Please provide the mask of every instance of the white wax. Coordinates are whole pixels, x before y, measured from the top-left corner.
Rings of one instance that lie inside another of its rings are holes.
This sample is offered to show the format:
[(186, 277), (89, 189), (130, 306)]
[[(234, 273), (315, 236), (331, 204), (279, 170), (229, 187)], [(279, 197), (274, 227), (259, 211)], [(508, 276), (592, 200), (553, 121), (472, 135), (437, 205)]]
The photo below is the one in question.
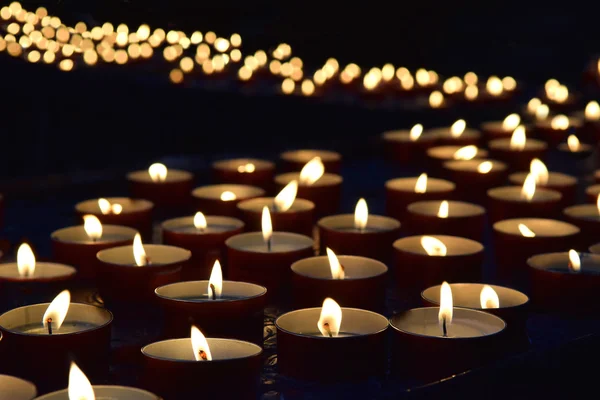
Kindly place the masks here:
[[(120, 215), (123, 214), (138, 212), (149, 210), (153, 207), (153, 203), (144, 199), (136, 199), (121, 197), (105, 197), (111, 204), (118, 204), (122, 206), (122, 210)], [(98, 215), (103, 215), (98, 204), (98, 199), (91, 199), (78, 203), (75, 207), (78, 212), (82, 213)]]
[(517, 153), (523, 151), (545, 150), (548, 147), (546, 143), (542, 141), (534, 139), (527, 138), (525, 146), (523, 150), (512, 150), (510, 144), (511, 138), (502, 138), (498, 139), (491, 140), (488, 144), (489, 149), (493, 150), (512, 151)]
[(315, 157), (320, 157), (323, 162), (332, 162), (337, 161), (341, 159), (341, 155), (336, 152), (324, 150), (302, 149), (298, 150), (287, 151), (280, 154), (281, 159), (293, 162), (302, 163), (307, 163)]
[(181, 233), (201, 235), (206, 234), (227, 232), (242, 228), (244, 226), (243, 222), (235, 218), (220, 216), (205, 216), (207, 224), (207, 227), (201, 230), (194, 226), (194, 216), (189, 216), (187, 217), (181, 217), (168, 220), (162, 223), (162, 227), (164, 230)]
[[(265, 160), (249, 158), (238, 158), (234, 159), (221, 160), (217, 161), (212, 164), (213, 168), (223, 170), (232, 170), (238, 172), (238, 169), (241, 166), (246, 166), (246, 164), (254, 164), (255, 170), (274, 169), (275, 165), (273, 162)], [(239, 172), (241, 174), (252, 174), (249, 172)]]
[(236, 196), (236, 200), (241, 200), (256, 197), (263, 196), (266, 192), (262, 189), (254, 186), (233, 184), (221, 184), (217, 185), (211, 185), (199, 187), (192, 191), (192, 196), (197, 198), (217, 200), (221, 200), (222, 193), (227, 192), (232, 192)]
[[(508, 166), (503, 162), (487, 159), (476, 159), (474, 160), (456, 160), (448, 161), (443, 164), (445, 168), (452, 170), (459, 171), (474, 172), (478, 172), (479, 165), (483, 162), (492, 162), (492, 170), (487, 174), (491, 173), (498, 172), (506, 170)], [(480, 175), (486, 175), (485, 173)]]
[(147, 183), (154, 183), (158, 185), (166, 183), (170, 183), (187, 181), (193, 179), (193, 176), (190, 172), (181, 170), (173, 169), (168, 169), (167, 175), (165, 181), (159, 182), (154, 182), (150, 176), (148, 170), (143, 170), (131, 172), (127, 175), (127, 179), (131, 181)]
[[(195, 362), (212, 362), (210, 361), (196, 361), (191, 344), (191, 339), (186, 338), (180, 339), (173, 339), (152, 343), (142, 348), (142, 354), (148, 357), (165, 360)], [(262, 353), (262, 349), (255, 344), (239, 340), (231, 339), (207, 338), (208, 345), (210, 349), (213, 362), (246, 358), (258, 355)]]
[[(461, 256), (474, 254), (482, 252), (484, 248), (482, 244), (476, 241), (469, 239), (455, 236), (439, 235), (428, 235), (441, 241), (447, 248), (446, 256), (428, 256), (430, 257), (442, 257)], [(401, 251), (420, 255), (427, 256), (428, 254), (421, 244), (422, 235), (405, 237), (397, 240), (392, 244), (394, 248)]]
[(357, 229), (354, 224), (354, 214), (342, 214), (325, 217), (318, 221), (318, 226), (324, 228), (338, 231), (351, 232), (359, 234), (365, 234), (370, 233), (391, 231), (400, 228), (400, 223), (396, 220), (390, 217), (375, 215), (369, 215), (366, 228), (362, 231)]
[[(131, 387), (100, 385), (94, 385), (93, 388), (96, 400), (160, 400), (159, 397), (147, 391), (140, 389)], [(36, 400), (69, 400), (68, 389), (64, 389), (64, 390), (53, 392), (37, 398)]]
[(385, 141), (392, 142), (410, 143), (425, 142), (432, 142), (438, 139), (438, 135), (434, 133), (428, 132), (424, 132), (419, 136), (417, 140), (411, 140), (410, 135), (410, 130), (395, 130), (391, 131), (384, 132), (382, 136)]
[(570, 262), (568, 252), (563, 252), (559, 253), (549, 253), (536, 255), (530, 258), (527, 262), (529, 266), (541, 270), (543, 270), (565, 274), (578, 275), (600, 275), (600, 255), (588, 253), (579, 253), (581, 264), (581, 268), (579, 271), (575, 271), (569, 267)]
[(575, 219), (579, 219), (589, 221), (596, 221), (600, 222), (600, 213), (596, 204), (582, 204), (569, 207), (564, 209), (563, 213), (568, 216)]
[(500, 221), (493, 225), (493, 229), (505, 234), (523, 237), (523, 236), (518, 227), (521, 224), (525, 225), (535, 233), (536, 237), (554, 237), (569, 236), (577, 234), (580, 230), (574, 225), (561, 221), (548, 219), (532, 218), (518, 218), (516, 219), (512, 219)]
[[(343, 178), (339, 175), (330, 173), (324, 173), (319, 179), (310, 186), (314, 187), (331, 186), (339, 185), (343, 182)], [(275, 182), (278, 184), (283, 186), (286, 185), (293, 180), (297, 180), (300, 186), (305, 186), (299, 180), (300, 173), (296, 172), (292, 172), (279, 175), (275, 176)]]
[[(573, 186), (577, 184), (577, 178), (566, 174), (555, 172), (550, 172), (548, 178), (548, 182), (545, 184), (538, 184), (539, 187), (558, 187)], [(513, 184), (522, 186), (525, 180), (529, 173), (527, 172), (520, 172), (509, 175), (509, 181)]]
[[(427, 155), (432, 158), (442, 160), (453, 160), (456, 152), (464, 146), (453, 146), (439, 146), (431, 148), (427, 150)], [(484, 158), (488, 156), (488, 152), (486, 150), (478, 148), (476, 154), (474, 158), (479, 159)]]
[[(77, 321), (65, 321), (62, 325), (60, 329), (53, 329), (52, 335), (63, 335), (65, 334), (81, 332), (93, 329), (99, 326), (90, 323)], [(38, 324), (31, 324), (18, 327), (12, 329), (13, 331), (18, 332), (25, 334), (32, 335), (49, 335), (47, 327), (44, 327), (41, 322)]]
[(541, 188), (536, 188), (534, 195), (531, 200), (524, 199), (522, 196), (522, 187), (514, 186), (515, 187), (507, 186), (505, 187), (500, 187), (489, 189), (487, 193), (490, 198), (504, 201), (524, 203), (531, 203), (553, 201), (558, 201), (562, 198), (562, 194), (559, 192), (554, 190)]
[(54, 240), (66, 243), (93, 244), (96, 243), (111, 243), (132, 240), (138, 232), (135, 229), (127, 227), (114, 225), (103, 225), (103, 230), (102, 237), (96, 240), (92, 240), (85, 231), (84, 226), (80, 225), (60, 229), (51, 233), (51, 238)]
[(308, 200), (297, 198), (294, 201), (292, 205), (288, 210), (284, 211), (275, 210), (274, 198), (270, 197), (261, 197), (243, 201), (238, 204), (238, 208), (243, 211), (250, 211), (260, 213), (262, 213), (263, 207), (268, 206), (271, 213), (291, 213), (310, 210), (315, 208), (314, 203)]
[(222, 295), (221, 298), (214, 300), (208, 298), (208, 285), (209, 281), (203, 280), (201, 281), (191, 281), (179, 282), (163, 286), (156, 289), (155, 292), (158, 297), (175, 301), (188, 302), (200, 302), (229, 301), (242, 300), (256, 297), (266, 294), (266, 289), (262, 286), (245, 282), (227, 281), (223, 281)]
[(0, 375), (0, 400), (31, 400), (35, 398), (37, 394), (37, 391), (35, 385), (28, 381), (15, 377), (7, 375)]
[(52, 263), (36, 262), (34, 273), (33, 275), (25, 277), (20, 277), (17, 263), (12, 263), (0, 264), (0, 280), (4, 279), (28, 281), (29, 280), (48, 280), (71, 276), (76, 273), (76, 269), (66, 265)]
[[(366, 279), (385, 274), (388, 270), (386, 265), (376, 260), (364, 257), (355, 256), (337, 255), (340, 264), (344, 267), (345, 276), (344, 280)], [(295, 262), (291, 267), (292, 271), (296, 274), (311, 278), (318, 279), (332, 280), (331, 271), (328, 256), (317, 256), (308, 258)]]
[(226, 241), (226, 245), (237, 250), (242, 251), (260, 253), (279, 253), (295, 251), (313, 247), (313, 241), (309, 236), (286, 232), (273, 232), (270, 252), (264, 240), (261, 232), (252, 232), (250, 233), (245, 233), (233, 236)]
[[(395, 191), (408, 192), (415, 192), (415, 187), (418, 177), (411, 177), (409, 178), (399, 178), (393, 179), (386, 181), (385, 185), (386, 189)], [(428, 177), (427, 184), (427, 192), (436, 192), (451, 191), (455, 189), (455, 184), (452, 182), (446, 180)]]

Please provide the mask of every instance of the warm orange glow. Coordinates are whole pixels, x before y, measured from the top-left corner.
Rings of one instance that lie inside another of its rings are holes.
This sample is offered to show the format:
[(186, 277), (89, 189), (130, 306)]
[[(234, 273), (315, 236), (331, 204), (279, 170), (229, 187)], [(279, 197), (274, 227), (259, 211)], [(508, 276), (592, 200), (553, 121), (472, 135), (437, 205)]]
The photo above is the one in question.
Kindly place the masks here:
[(426, 86), (429, 84), (429, 80), (430, 76), (428, 71), (422, 68), (421, 68), (416, 71), (415, 76), (417, 83), (421, 86)]
[(449, 202), (445, 200), (441, 202), (439, 208), (437, 215), (438, 218), (444, 218), (442, 219), (448, 218), (449, 212)]
[(464, 76), (464, 80), (466, 84), (472, 86), (477, 84), (478, 83), (478, 79), (477, 75), (473, 72), (467, 72)]
[(298, 180), (292, 180), (280, 191), (274, 199), (274, 203), (276, 211), (281, 212), (285, 212), (289, 210), (292, 206), (296, 198), (298, 187)]
[(294, 91), (295, 87), (295, 81), (290, 78), (286, 78), (282, 83), (281, 88), (283, 93), (286, 94), (290, 94)]
[(574, 135), (569, 135), (567, 140), (567, 144), (570, 151), (572, 152), (576, 152), (580, 151), (580, 147), (581, 147), (579, 139)]
[(555, 130), (567, 130), (569, 127), (570, 122), (568, 117), (565, 115), (560, 114), (552, 118), (551, 123), (551, 128)]
[(585, 119), (589, 121), (596, 121), (600, 120), (600, 106), (598, 102), (596, 101), (591, 101), (586, 105), (585, 110)]
[(354, 221), (354, 226), (356, 230), (363, 231), (367, 227), (369, 215), (368, 207), (365, 199), (361, 198), (357, 203), (355, 208)]
[(164, 164), (160, 163), (155, 163), (150, 166), (148, 170), (150, 177), (153, 182), (163, 182), (165, 181), (167, 177), (168, 171), (167, 167)]
[(444, 102), (444, 98), (443, 94), (439, 91), (436, 90), (431, 93), (429, 97), (429, 105), (433, 108), (438, 108), (442, 106)]
[(171, 70), (169, 74), (169, 78), (172, 83), (179, 84), (183, 82), (184, 76), (183, 71), (177, 68)]
[(550, 112), (548, 105), (544, 104), (542, 104), (536, 108), (535, 114), (536, 120), (543, 120), (547, 119), (549, 115), (549, 110)]
[(192, 71), (194, 67), (194, 61), (189, 57), (185, 57), (180, 60), (180, 67), (183, 72), (188, 73)]
[(454, 138), (459, 138), (464, 132), (466, 128), (466, 121), (463, 119), (459, 119), (453, 123), (450, 129), (451, 135)]
[(410, 130), (409, 137), (411, 142), (412, 140), (413, 142), (418, 140), (422, 134), (424, 129), (422, 124), (415, 124)]
[(221, 193), (220, 198), (221, 201), (232, 201), (237, 199), (237, 197), (234, 192), (229, 191), (225, 191)]
[(227, 39), (219, 37), (215, 40), (214, 45), (215, 49), (220, 52), (223, 53), (227, 51), (230, 47), (230, 43)]
[(519, 223), (518, 226), (519, 231), (523, 237), (533, 237), (537, 236), (535, 234), (527, 225)]
[(265, 206), (262, 211), (261, 226), (263, 239), (270, 249), (270, 242), (272, 237), (273, 231), (271, 218), (269, 208)]
[(484, 161), (477, 166), (477, 172), (482, 174), (486, 174), (490, 172), (493, 168), (493, 163), (490, 161)]
[(340, 306), (334, 300), (330, 298), (326, 298), (323, 303), (323, 304), (319, 320), (317, 324), (319, 330), (324, 337), (337, 337), (339, 333), (341, 325), (342, 319), (342, 311)]
[(101, 223), (99, 219), (93, 215), (89, 214), (83, 216), (84, 222), (84, 229), (89, 238), (94, 241), (100, 239), (102, 236), (103, 228)]
[(326, 251), (329, 262), (331, 272), (333, 280), (338, 280), (345, 279), (345, 271), (336, 255), (330, 248), (326, 248)]
[(540, 160), (536, 158), (531, 161), (530, 166), (530, 174), (534, 176), (536, 184), (541, 185), (547, 185), (549, 178), (549, 173), (547, 168), (545, 164)]
[(203, 36), (201, 32), (197, 31), (196, 31), (194, 32), (193, 32), (190, 39), (191, 43), (192, 44), (196, 45), (201, 43), (203, 39)]
[(223, 280), (222, 269), (219, 260), (217, 259), (214, 264), (211, 273), (209, 280), (208, 287), (208, 295), (209, 299), (220, 299), (222, 295)]
[(415, 193), (426, 193), (427, 189), (428, 177), (426, 173), (422, 173), (417, 180), (415, 186), (415, 190), (414, 188)]
[(581, 268), (581, 262), (579, 254), (574, 250), (570, 249), (568, 253), (569, 261), (569, 269), (575, 272), (580, 272)]
[(563, 103), (567, 100), (569, 95), (569, 91), (567, 87), (563, 85), (559, 85), (553, 92), (553, 95), (549, 98), (558, 103)]
[(22, 243), (19, 247), (17, 253), (17, 266), (18, 272), (20, 277), (24, 278), (33, 276), (35, 271), (36, 261), (35, 257), (31, 248), (27, 243)]
[(527, 107), (527, 111), (532, 114), (535, 114), (537, 109), (542, 103), (540, 99), (534, 97), (528, 102)]
[(239, 34), (235, 33), (230, 36), (230, 42), (233, 47), (240, 47), (242, 43), (242, 38)]
[(306, 96), (310, 96), (314, 93), (315, 89), (315, 86), (312, 80), (307, 79), (302, 82), (301, 89), (302, 93)]
[(440, 240), (434, 237), (430, 236), (422, 236), (421, 241), (421, 245), (426, 252), (430, 256), (446, 256), (447, 252), (447, 248), (445, 244)]
[(412, 90), (414, 87), (415, 81), (414, 83), (414, 78), (410, 75), (406, 75), (400, 79), (400, 84), (403, 90)]
[(500, 304), (498, 295), (492, 287), (486, 284), (482, 289), (480, 295), (480, 303), (482, 309), (495, 309), (499, 308)]
[(456, 160), (471, 160), (477, 156), (478, 150), (477, 146), (473, 145), (468, 145), (470, 146), (465, 146), (457, 150), (453, 155), (453, 159)]
[(142, 243), (141, 237), (139, 233), (137, 233), (134, 238), (133, 243), (133, 253), (135, 261), (136, 266), (140, 266), (139, 267), (148, 265), (149, 261)]
[(69, 309), (71, 296), (69, 290), (64, 290), (55, 297), (48, 307), (46, 311), (43, 316), (42, 322), (44, 327), (47, 328), (50, 323), (53, 331), (58, 331), (62, 325), (65, 319)]
[(502, 125), (502, 129), (505, 131), (514, 131), (519, 125), (521, 121), (521, 119), (519, 115), (515, 113), (509, 115), (503, 120)]
[(479, 88), (475, 85), (468, 85), (465, 90), (465, 98), (470, 101), (477, 99), (479, 92)]
[(319, 69), (314, 73), (313, 78), (314, 81), (317, 86), (321, 86), (325, 83), (327, 79), (326, 75), (322, 69)]
[(489, 94), (493, 96), (497, 96), (501, 95), (504, 89), (503, 86), (501, 79), (496, 76), (492, 76), (487, 80), (486, 85), (486, 90)]
[(526, 145), (526, 138), (525, 127), (521, 125), (516, 128), (513, 133), (511, 137), (510, 144), (510, 149), (516, 151), (521, 151), (525, 149)]
[(382, 68), (382, 79), (387, 82), (391, 81), (393, 79), (395, 72), (395, 67), (391, 64), (387, 63), (389, 64), (385, 64)]
[(63, 71), (67, 72), (72, 70), (74, 65), (73, 61), (69, 59), (63, 59), (59, 64), (59, 69), (61, 69)]
[(315, 157), (309, 161), (302, 169), (299, 176), (299, 185), (309, 186), (313, 184), (321, 178), (325, 172), (325, 168), (323, 163), (320, 157)]
[(532, 200), (535, 194), (536, 188), (536, 183), (535, 176), (531, 173), (527, 175), (527, 176), (522, 187), (521, 194), (521, 198), (530, 201)]
[(107, 199), (103, 198), (99, 198), (98, 201), (98, 205), (101, 212), (104, 215), (110, 214), (111, 210), (111, 204)]
[(516, 89), (517, 85), (517, 83), (515, 79), (509, 76), (502, 78), (502, 83), (504, 90), (508, 91), (512, 91)]
[(196, 326), (191, 326), (191, 342), (192, 348), (196, 361), (212, 361), (212, 357), (208, 343), (205, 337), (202, 333)]
[(444, 329), (444, 335), (446, 335), (446, 330), (448, 326), (452, 323), (453, 315), (453, 300), (451, 288), (447, 282), (443, 282), (441, 286), (440, 293), (440, 305), (438, 317), (440, 325), (443, 325)]
[(201, 212), (197, 212), (194, 216), (193, 221), (194, 227), (199, 230), (202, 231), (207, 228), (207, 221), (203, 213)]
[(252, 69), (246, 66), (242, 66), (238, 71), (238, 75), (239, 79), (243, 81), (247, 81), (250, 80), (253, 74)]
[(67, 389), (69, 399), (83, 400), (96, 400), (94, 390), (88, 378), (83, 372), (75, 363), (76, 362), (71, 362), (70, 370), (69, 373), (68, 390)]
[(378, 86), (380, 81), (380, 77), (375, 73), (369, 72), (364, 76), (363, 81), (363, 85), (365, 89), (369, 90), (373, 90)]
[(27, 57), (27, 60), (32, 63), (36, 63), (41, 59), (41, 55), (38, 50), (34, 50), (30, 52)]

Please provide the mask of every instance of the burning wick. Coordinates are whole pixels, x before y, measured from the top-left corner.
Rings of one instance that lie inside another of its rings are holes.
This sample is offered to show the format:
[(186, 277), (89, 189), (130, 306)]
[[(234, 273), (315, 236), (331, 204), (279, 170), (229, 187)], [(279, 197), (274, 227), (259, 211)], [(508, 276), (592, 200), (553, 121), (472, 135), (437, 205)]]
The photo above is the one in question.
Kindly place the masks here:
[(201, 360), (206, 361), (208, 360), (208, 358), (205, 351), (203, 350), (199, 350), (199, 353), (198, 353)]
[(333, 337), (330, 327), (328, 322), (325, 322), (323, 325), (323, 329), (326, 331), (329, 336), (329, 337)]
[(444, 316), (442, 321), (442, 325), (443, 337), (447, 337), (447, 330), (446, 317)]
[(211, 283), (209, 286), (210, 286), (212, 296), (212, 300), (216, 300), (216, 290), (214, 284)]
[(47, 321), (48, 334), (51, 335), (52, 335), (52, 320), (53, 322), (52, 318), (48, 318)]

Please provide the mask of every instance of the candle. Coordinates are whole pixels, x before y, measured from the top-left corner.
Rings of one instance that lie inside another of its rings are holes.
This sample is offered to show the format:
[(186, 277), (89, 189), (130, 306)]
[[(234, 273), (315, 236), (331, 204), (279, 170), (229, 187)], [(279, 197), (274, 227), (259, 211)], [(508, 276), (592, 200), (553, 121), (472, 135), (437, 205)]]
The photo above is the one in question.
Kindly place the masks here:
[(194, 207), (196, 211), (201, 211), (207, 214), (220, 215), (232, 217), (238, 216), (237, 204), (241, 201), (253, 198), (264, 196), (265, 191), (259, 187), (233, 184), (222, 184), (218, 185), (203, 186), (195, 189), (192, 192)]
[[(312, 381), (325, 381), (330, 382), (360, 380), (373, 376), (384, 376), (387, 362), (386, 350), (386, 331), (389, 323), (386, 318), (371, 311), (352, 308), (341, 308), (334, 300), (326, 298), (322, 307), (302, 309), (289, 312), (280, 316), (275, 322), (277, 329), (277, 343), (278, 365), (280, 373), (293, 378)], [(323, 360), (327, 360), (326, 364), (340, 366), (335, 368), (328, 368), (325, 374), (323, 370)]]
[(437, 136), (439, 145), (452, 145), (461, 147), (471, 145), (476, 145), (479, 143), (481, 135), (479, 131), (475, 129), (467, 128), (467, 125), (464, 119), (459, 119), (453, 123), (450, 127), (435, 128), (428, 131), (429, 133)]
[(421, 162), (427, 150), (435, 145), (438, 139), (438, 135), (429, 131), (425, 132), (422, 124), (416, 124), (409, 130), (399, 130), (387, 131), (382, 134), (386, 154), (389, 159), (397, 161), (403, 164), (407, 164), (415, 162)]
[[(327, 256), (310, 257), (296, 262), (291, 266), (292, 274), (292, 283), (293, 303), (295, 309), (319, 306), (324, 298), (330, 295), (348, 307), (365, 309), (377, 312), (383, 310), (385, 299), (386, 280), (388, 269), (382, 262), (370, 258), (344, 255), (337, 256), (331, 249), (327, 248)], [(357, 297), (356, 293), (363, 293), (366, 295)]]
[[(441, 296), (440, 307), (431, 307), (411, 309), (395, 315), (390, 320), (393, 335), (392, 340), (392, 370), (396, 375), (429, 382), (472, 369), (491, 361), (502, 353), (504, 348), (506, 323), (498, 317), (489, 313), (465, 308), (454, 308), (452, 302), (452, 292), (448, 284), (444, 283), (441, 288)], [(430, 362), (433, 358), (446, 361), (444, 362)]]
[(369, 215), (367, 203), (364, 199), (360, 199), (356, 206), (354, 214), (344, 214), (325, 217), (319, 220), (317, 224), (319, 231), (320, 246), (321, 252), (325, 255), (325, 249), (330, 248), (339, 254), (360, 256), (374, 258), (381, 261), (389, 261), (391, 253), (391, 244), (400, 234), (400, 223), (395, 219), (389, 217), (374, 215)]
[(597, 142), (599, 137), (600, 131), (600, 106), (597, 101), (591, 101), (587, 103), (584, 112), (578, 112), (573, 115), (576, 118), (583, 119), (583, 126), (580, 131), (585, 139), (590, 142)]
[(126, 176), (129, 183), (132, 197), (146, 199), (152, 201), (155, 205), (160, 207), (185, 206), (189, 204), (190, 194), (193, 187), (193, 174), (184, 170), (168, 169), (164, 164), (156, 163), (150, 166), (148, 170), (143, 170), (131, 172)]
[(501, 121), (495, 121), (485, 122), (481, 124), (481, 131), (486, 137), (488, 141), (501, 138), (509, 138), (521, 122), (521, 118), (518, 114), (514, 113), (509, 115)]
[(37, 394), (37, 390), (34, 384), (28, 381), (15, 377), (7, 375), (0, 375), (0, 386), (4, 394), (0, 394), (0, 399), (5, 400), (33, 400)]
[(131, 244), (137, 232), (136, 230), (128, 227), (111, 225), (102, 225), (96, 217), (90, 215), (87, 219), (88, 223), (83, 225), (64, 228), (54, 231), (51, 235), (52, 246), (54, 258), (61, 263), (77, 267), (79, 279), (90, 279), (95, 277), (98, 264), (95, 254), (104, 249)]
[(399, 239), (393, 244), (395, 259), (397, 286), (405, 296), (416, 295), (426, 288), (434, 285), (441, 281), (461, 282), (470, 281), (476, 282), (481, 279), (484, 247), (481, 243), (465, 238), (453, 236), (439, 235), (431, 236), (411, 236)]
[[(189, 329), (189, 323), (195, 324), (210, 336), (215, 336), (250, 341), (262, 347), (263, 341), (264, 317), (263, 309), (266, 303), (266, 296), (267, 290), (262, 286), (244, 282), (223, 281), (219, 263), (216, 260), (210, 280), (180, 282), (158, 287), (155, 292), (164, 311), (165, 318), (164, 327), (164, 338), (178, 338), (184, 336)], [(214, 287), (214, 292), (210, 285)]]
[(303, 150), (297, 150), (287, 151), (280, 154), (283, 170), (289, 172), (294, 172), (301, 171), (304, 166), (310, 161), (317, 157), (320, 158), (326, 170), (333, 174), (339, 174), (341, 170), (341, 164), (342, 158), (341, 154), (333, 151), (321, 150), (301, 149)]
[(441, 170), (443, 163), (450, 160), (468, 160), (486, 158), (488, 154), (487, 150), (480, 149), (474, 145), (462, 146), (464, 147), (458, 146), (448, 145), (446, 146), (441, 146), (433, 147), (427, 150), (427, 160), (433, 169), (437, 171)]
[(411, 203), (422, 200), (439, 200), (450, 199), (454, 194), (455, 184), (447, 180), (430, 178), (424, 173), (417, 178), (398, 178), (389, 180), (385, 183), (386, 195), (386, 214), (398, 220), (402, 220), (405, 215), (407, 206)]
[(416, 202), (409, 205), (407, 210), (404, 228), (409, 235), (436, 234), (441, 235), (454, 235), (469, 238), (478, 241), (482, 241), (485, 224), (485, 219), (486, 213), (485, 208), (474, 204), (458, 201), (446, 201), (431, 200)]
[(103, 225), (117, 225), (130, 227), (140, 232), (143, 236), (149, 240), (152, 236), (152, 215), (154, 204), (148, 200), (140, 199), (134, 199), (122, 197), (110, 197), (87, 200), (76, 204), (75, 209), (77, 215), (83, 223), (84, 215), (93, 215), (97, 217)]
[(550, 119), (540, 120), (536, 121), (534, 127), (535, 131), (539, 138), (547, 142), (550, 146), (555, 147), (560, 143), (566, 140), (570, 132), (577, 131), (583, 127), (583, 120), (576, 118), (570, 118), (563, 114), (559, 114)]
[(271, 188), (275, 171), (275, 164), (271, 161), (249, 158), (239, 158), (237, 159), (232, 159), (216, 161), (212, 165), (212, 175), (215, 183), (222, 183), (237, 184), (260, 187), (266, 190)]
[(545, 142), (538, 140), (527, 138), (525, 128), (521, 125), (515, 129), (510, 139), (504, 138), (491, 140), (488, 144), (491, 157), (506, 162), (514, 170), (526, 170), (529, 166), (530, 162), (535, 158), (542, 159), (548, 147)]
[(228, 270), (229, 276), (232, 280), (256, 283), (267, 288), (269, 301), (280, 299), (287, 295), (291, 282), (291, 273), (290, 266), (296, 261), (314, 255), (312, 238), (299, 234), (287, 232), (273, 232), (269, 209), (264, 206), (262, 221), (262, 232), (253, 232), (236, 235), (228, 239), (225, 243), (228, 249)]
[[(35, 382), (41, 393), (67, 386), (64, 373), (72, 359), (77, 359), (95, 378), (105, 379), (108, 373), (112, 314), (104, 309), (84, 304), (70, 303), (70, 295), (68, 291), (63, 291), (50, 303), (36, 304), (14, 309), (0, 315), (0, 328), (3, 338), (0, 348), (0, 357), (4, 360), (3, 371)], [(27, 360), (39, 360), (39, 362), (22, 362)]]
[(502, 277), (514, 282), (524, 278), (524, 274), (526, 270), (526, 260), (533, 255), (555, 250), (560, 251), (567, 250), (576, 245), (580, 232), (579, 228), (571, 224), (556, 220), (532, 218), (522, 218), (499, 221), (493, 225), (495, 257), (498, 274)]
[(584, 204), (567, 207), (562, 211), (566, 221), (576, 226), (580, 229), (581, 233), (577, 246), (578, 249), (584, 250), (596, 243), (600, 242), (600, 196), (598, 195), (596, 204)]
[(566, 143), (560, 143), (557, 147), (561, 154), (568, 156), (571, 158), (584, 159), (590, 156), (594, 150), (594, 146), (579, 141), (578, 137), (572, 134), (567, 137)]
[(562, 196), (561, 205), (565, 206), (575, 203), (577, 192), (577, 178), (566, 174), (555, 172), (548, 172), (548, 170), (544, 163), (538, 159), (533, 159), (530, 164), (529, 172), (520, 172), (514, 173), (509, 176), (510, 183), (515, 185), (522, 186), (525, 182), (526, 178), (530, 174), (534, 175), (536, 187), (551, 189), (560, 192)]
[(313, 232), (313, 217), (315, 206), (312, 201), (296, 198), (298, 187), (298, 182), (294, 180), (284, 187), (276, 197), (262, 197), (243, 201), (238, 204), (238, 208), (243, 219), (249, 231), (260, 231), (261, 227), (262, 210), (266, 205), (270, 210), (273, 226), (275, 230), (298, 233), (308, 236), (312, 236)]
[(192, 327), (191, 338), (171, 339), (153, 343), (142, 348), (143, 362), (142, 382), (144, 386), (168, 399), (182, 400), (200, 397), (216, 399), (226, 399), (255, 400), (258, 394), (262, 348), (252, 343), (233, 339), (205, 338), (198, 328)]
[(163, 244), (190, 250), (192, 255), (190, 262), (185, 264), (182, 271), (182, 280), (192, 280), (205, 278), (209, 273), (216, 259), (223, 259), (226, 254), (225, 240), (242, 232), (245, 226), (243, 222), (235, 218), (219, 216), (205, 216), (200, 211), (193, 216), (183, 217), (167, 220), (162, 225)]
[(189, 261), (192, 253), (188, 250), (168, 245), (143, 245), (140, 236), (136, 235), (132, 245), (116, 247), (99, 251), (97, 257), (99, 261), (97, 273), (98, 289), (105, 303), (122, 302), (132, 304), (147, 304), (155, 301), (154, 291), (157, 287), (180, 281), (182, 266)]
[(571, 110), (573, 106), (577, 103), (577, 96), (570, 93), (567, 87), (559, 82), (555, 79), (549, 79), (545, 84), (544, 88), (545, 90), (545, 99), (552, 109), (556, 111), (565, 112)]
[(460, 160), (446, 161), (443, 165), (443, 174), (456, 184), (456, 191), (461, 194), (461, 198), (467, 199), (479, 204), (486, 204), (487, 190), (504, 184), (508, 175), (508, 167), (505, 163), (493, 160), (485, 159), (464, 161)]
[(276, 189), (281, 190), (291, 182), (295, 180), (298, 181), (298, 197), (312, 201), (315, 205), (315, 212), (316, 216), (323, 216), (335, 213), (339, 208), (341, 196), (341, 186), (343, 181), (342, 177), (336, 174), (325, 172), (325, 165), (319, 157), (315, 157), (304, 166), (300, 172), (291, 172), (275, 176)]
[(585, 194), (586, 202), (591, 203), (596, 203), (597, 199), (600, 194), (600, 184), (596, 184), (590, 186), (585, 189)]
[(535, 217), (542, 218), (553, 217), (559, 214), (561, 205), (562, 197), (561, 193), (555, 190), (540, 188), (536, 187), (535, 175), (530, 173), (525, 180), (522, 187), (514, 186), (506, 186), (489, 189), (487, 193), (488, 197), (488, 209), (491, 222), (495, 222), (506, 219), (524, 217)]

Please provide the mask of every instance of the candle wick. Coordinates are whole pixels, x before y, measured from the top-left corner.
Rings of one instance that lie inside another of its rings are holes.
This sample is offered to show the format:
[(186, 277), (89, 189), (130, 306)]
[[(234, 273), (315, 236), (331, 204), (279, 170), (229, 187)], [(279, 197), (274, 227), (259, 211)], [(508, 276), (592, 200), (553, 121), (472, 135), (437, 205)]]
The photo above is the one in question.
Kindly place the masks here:
[(211, 290), (211, 298), (212, 300), (216, 300), (216, 293), (214, 284), (211, 283), (209, 286)]
[(443, 337), (447, 337), (447, 330), (446, 317), (443, 317), (442, 323)]
[(327, 332), (330, 338), (333, 337), (332, 334), (331, 329), (330, 331), (329, 323), (324, 323), (323, 326), (324, 328)]
[(147, 256), (145, 256), (145, 264), (143, 265), (151, 265), (151, 262), (149, 257)]
[(270, 237), (267, 241), (267, 248), (268, 252), (271, 252), (272, 244), (272, 240)]
[(208, 358), (205, 351), (203, 350), (199, 350), (199, 355), (201, 360), (206, 361)]
[(51, 335), (53, 334), (52, 329), (52, 320), (53, 322), (52, 318), (48, 318), (46, 322), (47, 322), (47, 324), (48, 334)]

